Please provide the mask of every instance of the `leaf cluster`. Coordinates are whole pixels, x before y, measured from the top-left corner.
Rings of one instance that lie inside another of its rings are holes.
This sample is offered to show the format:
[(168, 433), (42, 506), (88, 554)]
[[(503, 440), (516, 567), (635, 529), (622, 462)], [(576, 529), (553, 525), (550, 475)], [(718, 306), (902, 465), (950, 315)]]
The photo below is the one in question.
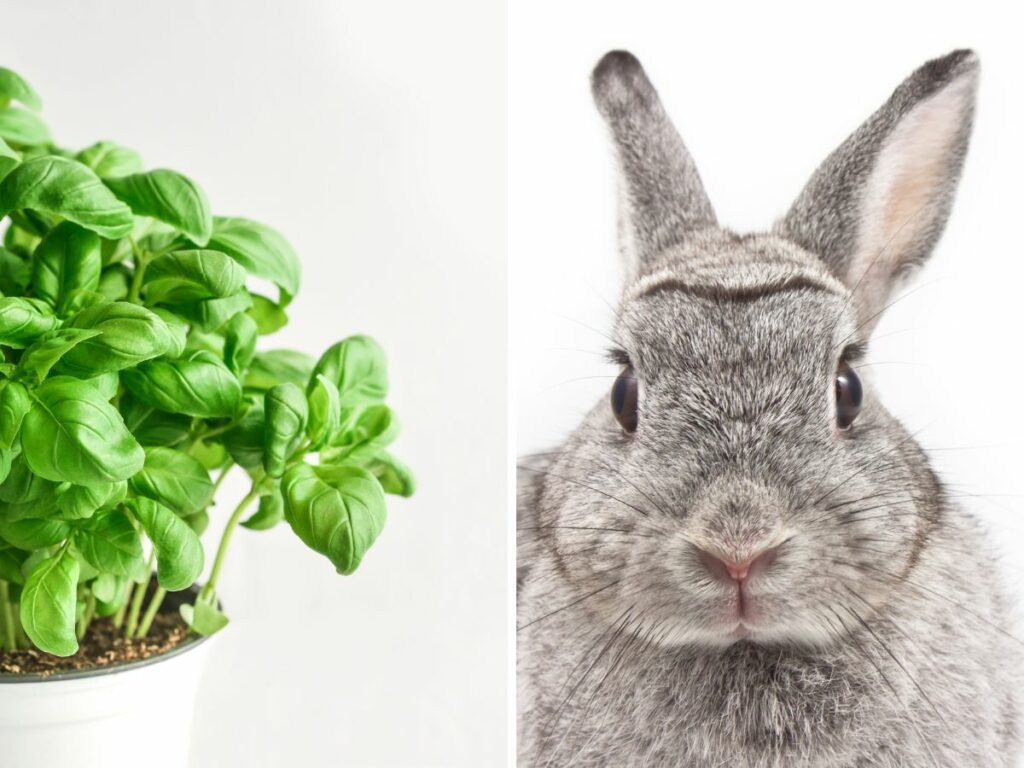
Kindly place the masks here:
[[(13, 71), (0, 68), (0, 615), (0, 651), (32, 645), (50, 654), (71, 655), (94, 617), (111, 617), (130, 636), (145, 636), (166, 592), (188, 589), (199, 580), (208, 559), (199, 537), (213, 520), (225, 526), (205, 586), (181, 613), (195, 632), (210, 634), (227, 624), (216, 597), (216, 581), (234, 527), (266, 531), (284, 520), (299, 539), (346, 575), (356, 569), (386, 521), (385, 493), (410, 495), (414, 484), (409, 470), (386, 450), (398, 433), (398, 419), (384, 402), (388, 387), (386, 360), (381, 347), (365, 335), (348, 337), (316, 358), (291, 350), (259, 351), (258, 340), (287, 323), (286, 308), (300, 288), (297, 254), (279, 232), (253, 220), (213, 215), (205, 193), (192, 179), (172, 170), (146, 168), (137, 152), (105, 140), (75, 152), (58, 146), (38, 113), (41, 103), (33, 88)], [(219, 483), (234, 466), (248, 474), (252, 489), (230, 516), (219, 516), (213, 502)], [(262, 295), (250, 285), (275, 285), (276, 296)]]

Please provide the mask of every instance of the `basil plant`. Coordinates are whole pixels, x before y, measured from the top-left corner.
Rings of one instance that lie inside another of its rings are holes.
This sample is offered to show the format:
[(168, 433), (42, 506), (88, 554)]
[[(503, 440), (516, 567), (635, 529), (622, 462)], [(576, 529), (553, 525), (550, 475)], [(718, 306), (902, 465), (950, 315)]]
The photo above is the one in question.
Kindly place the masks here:
[[(0, 650), (31, 647), (62, 656), (73, 654), (95, 618), (108, 617), (129, 638), (146, 636), (167, 592), (185, 590), (197, 582), (209, 557), (198, 538), (210, 523), (223, 528), (206, 582), (180, 613), (194, 632), (210, 635), (228, 623), (218, 606), (217, 583), (234, 529), (268, 530), (283, 520), (308, 547), (326, 557), (342, 575), (354, 571), (386, 521), (385, 493), (410, 495), (413, 483), (409, 470), (385, 449), (398, 433), (398, 420), (384, 401), (388, 385), (384, 352), (371, 338), (355, 335), (332, 346), (318, 360), (293, 350), (257, 351), (257, 340), (287, 323), (285, 309), (299, 288), (299, 265), (293, 249), (277, 231), (252, 220), (212, 216), (206, 196), (197, 184), (173, 170), (146, 170), (137, 152), (105, 141), (74, 152), (57, 146), (39, 115), (40, 99), (15, 72), (0, 68), (0, 484)], [(214, 495), (229, 471), (236, 467), (248, 474), (250, 489), (228, 516), (212, 509)], [(250, 291), (249, 277), (276, 287), (276, 297)], [(154, 569), (158, 588), (149, 590)]]

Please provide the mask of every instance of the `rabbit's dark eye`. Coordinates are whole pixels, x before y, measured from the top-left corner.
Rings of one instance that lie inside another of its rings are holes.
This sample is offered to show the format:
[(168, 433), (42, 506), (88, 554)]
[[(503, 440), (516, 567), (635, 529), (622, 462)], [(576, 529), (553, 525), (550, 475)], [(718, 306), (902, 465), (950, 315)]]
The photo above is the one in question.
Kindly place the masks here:
[(840, 429), (848, 429), (859, 414), (863, 399), (863, 390), (860, 380), (849, 364), (843, 361), (839, 366), (836, 376), (835, 384), (836, 398), (836, 412), (837, 424)]
[(626, 432), (633, 433), (637, 429), (638, 421), (638, 382), (631, 367), (626, 367), (620, 374), (613, 385), (611, 393), (611, 402), (613, 413), (620, 424)]

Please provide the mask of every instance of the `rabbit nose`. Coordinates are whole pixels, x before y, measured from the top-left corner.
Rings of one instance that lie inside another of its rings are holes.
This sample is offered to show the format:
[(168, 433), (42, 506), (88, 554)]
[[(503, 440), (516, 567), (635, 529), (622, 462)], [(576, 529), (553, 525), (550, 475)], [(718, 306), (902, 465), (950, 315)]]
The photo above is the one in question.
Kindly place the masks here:
[(730, 560), (711, 553), (702, 549), (697, 549), (698, 558), (705, 567), (713, 574), (722, 580), (733, 581), (742, 586), (748, 580), (757, 574), (766, 570), (776, 558), (779, 548), (775, 546), (764, 550), (752, 557), (741, 561)]

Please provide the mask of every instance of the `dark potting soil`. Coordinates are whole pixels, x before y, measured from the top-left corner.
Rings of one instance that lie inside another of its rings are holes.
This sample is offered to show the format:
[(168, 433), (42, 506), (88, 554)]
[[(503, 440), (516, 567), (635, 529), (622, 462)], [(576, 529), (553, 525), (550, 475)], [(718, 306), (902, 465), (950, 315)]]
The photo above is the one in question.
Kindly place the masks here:
[(144, 659), (170, 651), (185, 640), (189, 634), (188, 628), (176, 611), (157, 614), (146, 638), (128, 640), (124, 639), (124, 628), (117, 629), (110, 618), (98, 618), (93, 621), (76, 654), (69, 657), (58, 657), (34, 649), (11, 652), (0, 652), (0, 675), (34, 675), (47, 676), (66, 671), (92, 669)]

